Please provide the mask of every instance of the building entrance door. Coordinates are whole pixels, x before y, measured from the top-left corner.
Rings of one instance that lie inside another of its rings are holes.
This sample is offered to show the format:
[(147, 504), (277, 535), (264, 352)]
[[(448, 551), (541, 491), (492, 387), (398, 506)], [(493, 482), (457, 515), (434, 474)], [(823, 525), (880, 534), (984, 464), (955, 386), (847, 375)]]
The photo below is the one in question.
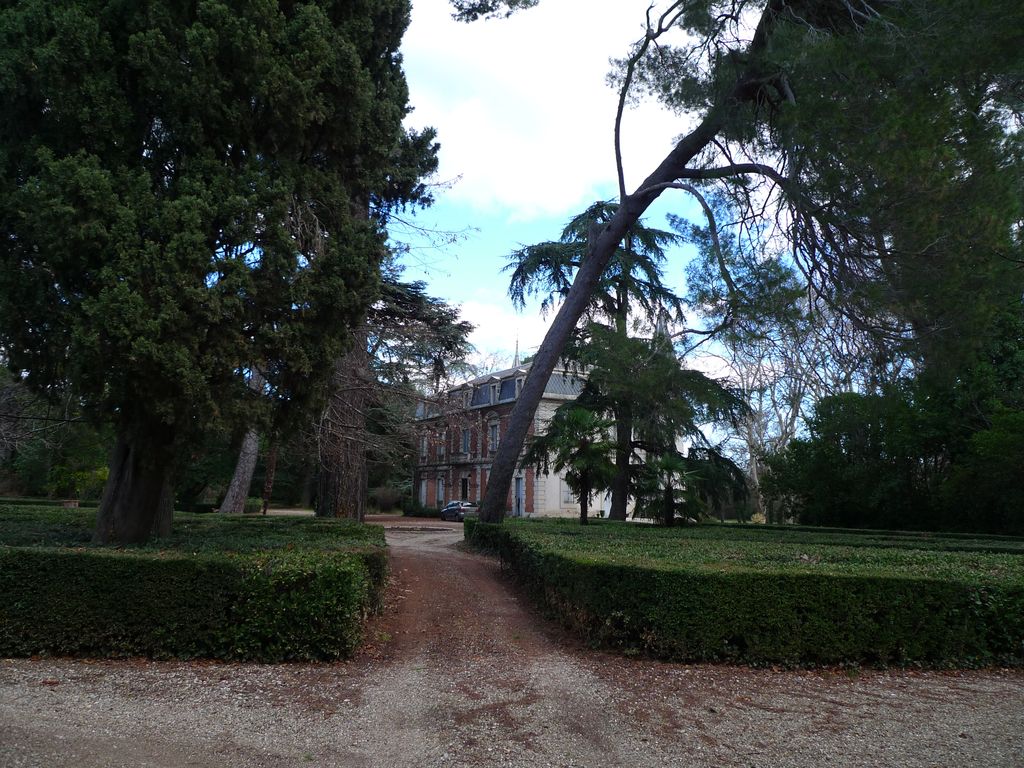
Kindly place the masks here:
[(461, 500), (468, 500), (468, 478), (461, 478), (460, 489), (460, 496)]

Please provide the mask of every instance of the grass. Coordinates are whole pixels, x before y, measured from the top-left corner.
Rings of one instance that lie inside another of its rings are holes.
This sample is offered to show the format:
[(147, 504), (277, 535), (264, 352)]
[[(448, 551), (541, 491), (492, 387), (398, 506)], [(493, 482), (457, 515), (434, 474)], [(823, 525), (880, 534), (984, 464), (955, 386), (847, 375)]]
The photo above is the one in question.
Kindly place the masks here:
[[(156, 539), (133, 549), (167, 551), (187, 553), (240, 553), (264, 550), (289, 549), (335, 550), (383, 546), (383, 529), (364, 525), (352, 521), (320, 518), (260, 516), (228, 516), (176, 512), (174, 518), (171, 537)], [(69, 509), (0, 504), (0, 546), (35, 547), (90, 547), (96, 514), (95, 510)]]
[(583, 527), (569, 520), (505, 521), (511, 532), (538, 549), (597, 563), (641, 566), (656, 570), (691, 569), (719, 572), (901, 576), (988, 582), (1024, 583), (1024, 538), (962, 536), (875, 531), (857, 532), (842, 530), (766, 526), (706, 525), (670, 528), (604, 521)]

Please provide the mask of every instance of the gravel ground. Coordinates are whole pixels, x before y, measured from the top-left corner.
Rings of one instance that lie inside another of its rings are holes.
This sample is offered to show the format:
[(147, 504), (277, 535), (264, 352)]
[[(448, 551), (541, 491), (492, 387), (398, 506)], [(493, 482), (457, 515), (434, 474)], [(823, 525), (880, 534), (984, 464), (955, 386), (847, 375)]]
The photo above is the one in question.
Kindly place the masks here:
[(387, 521), (394, 577), (383, 614), (372, 621), (361, 656), (345, 664), (267, 666), (217, 663), (162, 663), (146, 661), (0, 660), (0, 765), (4, 767), (341, 766), (718, 766), (744, 768), (843, 766), (941, 767), (952, 766), (1024, 766), (1024, 672), (1017, 670), (955, 672), (754, 670), (740, 667), (669, 664), (594, 654), (525, 610), (493, 560), (460, 550), (461, 526), (427, 521)]

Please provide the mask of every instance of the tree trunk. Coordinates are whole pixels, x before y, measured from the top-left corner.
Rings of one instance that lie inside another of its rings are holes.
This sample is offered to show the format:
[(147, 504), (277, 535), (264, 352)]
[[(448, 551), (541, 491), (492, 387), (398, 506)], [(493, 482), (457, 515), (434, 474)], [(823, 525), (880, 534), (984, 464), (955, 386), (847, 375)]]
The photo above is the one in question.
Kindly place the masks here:
[[(609, 519), (622, 521), (626, 519), (630, 482), (630, 471), (632, 440), (632, 414), (629, 404), (621, 403), (615, 414), (616, 445), (615, 450), (615, 473), (612, 479)], [(616, 291), (615, 329), (618, 336), (623, 340), (628, 340), (629, 322), (629, 293), (623, 283), (631, 268), (627, 262), (623, 267)], [(632, 254), (632, 235), (627, 240), (627, 251)]]
[(589, 492), (584, 492), (579, 495), (580, 507), (580, 525), (587, 525), (589, 521), (588, 517), (589, 497)]
[(303, 509), (308, 508), (313, 505), (317, 482), (317, 473), (312, 465), (307, 468), (303, 478), (298, 502), (298, 506)]
[(369, 400), (368, 389), (370, 383), (369, 364), (365, 334), (355, 334), (352, 347), (337, 363), (332, 384), (332, 392), (321, 423), (320, 433), (320, 466), (316, 515), (324, 517), (343, 517), (360, 521), (364, 520), (367, 489), (367, 447), (366, 408)]
[(265, 479), (262, 496), (262, 514), (266, 515), (270, 501), (274, 483), (278, 453), (278, 443), (276, 439), (271, 442), (268, 452), (265, 471)]
[[(615, 215), (591, 242), (586, 255), (566, 298), (555, 317), (532, 363), (520, 394), (511, 411), (505, 437), (501, 442), (492, 465), (490, 479), (481, 505), (480, 521), (499, 524), (504, 518), (506, 501), (511, 482), (525, 438), (547, 383), (563, 351), (566, 341), (582, 315), (611, 257), (628, 230), (640, 217), (663, 190), (659, 185), (674, 181), (692, 158), (714, 138), (722, 123), (722, 116), (713, 113), (692, 133), (682, 140), (662, 164), (643, 184), (638, 192), (624, 198)], [(653, 191), (643, 191), (653, 187)]]
[[(220, 507), (220, 512), (230, 514), (243, 514), (245, 503), (249, 493), (259, 453), (259, 434), (255, 428), (249, 428), (243, 438), (233, 476)], [(265, 378), (254, 365), (248, 383), (249, 388), (256, 392), (261, 392), (265, 384)]]
[(627, 508), (629, 493), (632, 450), (632, 414), (626, 406), (620, 410), (615, 426), (616, 430), (615, 464), (616, 470), (612, 481), (611, 494), (611, 504), (609, 514), (610, 519), (623, 521), (627, 519)]
[(500, 444), (493, 463), (489, 483), (481, 505), (480, 521), (499, 524), (504, 518), (506, 501), (523, 444), (548, 380), (563, 351), (567, 339), (585, 310), (611, 257), (630, 229), (664, 190), (681, 178), (687, 177), (687, 164), (712, 142), (725, 125), (756, 92), (756, 55), (765, 49), (772, 24), (785, 3), (780, 2), (769, 2), (762, 15), (746, 53), (752, 62), (750, 70), (743, 72), (722, 102), (711, 107), (707, 115), (695, 129), (680, 139), (652, 174), (648, 176), (636, 191), (622, 199), (614, 216), (590, 241), (581, 266), (533, 361), (522, 390), (510, 414), (506, 435)]
[(672, 527), (674, 524), (675, 513), (673, 488), (671, 482), (667, 481), (664, 489), (663, 498), (663, 522), (666, 527)]
[(242, 514), (248, 496), (259, 453), (259, 434), (253, 427), (245, 432), (233, 476), (220, 507), (220, 512), (228, 514)]
[(163, 537), (170, 535), (173, 512), (173, 475), (176, 457), (172, 431), (166, 427), (149, 431), (145, 437), (119, 435), (111, 456), (108, 479), (99, 505), (93, 542), (100, 544), (136, 544), (145, 542), (150, 536)]

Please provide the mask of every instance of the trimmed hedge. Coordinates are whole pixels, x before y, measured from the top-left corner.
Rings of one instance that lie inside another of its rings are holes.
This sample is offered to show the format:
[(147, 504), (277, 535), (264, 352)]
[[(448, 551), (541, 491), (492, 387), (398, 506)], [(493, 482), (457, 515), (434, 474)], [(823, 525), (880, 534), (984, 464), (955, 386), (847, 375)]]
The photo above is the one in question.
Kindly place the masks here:
[(181, 515), (176, 519), (174, 536), (154, 546), (121, 549), (84, 547), (91, 518), (74, 510), (37, 509), (34, 515), (21, 508), (0, 508), (0, 657), (42, 654), (118, 657), (143, 655), (155, 658), (209, 658), (266, 661), (339, 659), (350, 656), (359, 643), (364, 616), (379, 605), (388, 569), (382, 530), (345, 521), (293, 518), (229, 518)]
[[(14, 505), (36, 507), (63, 507), (65, 503), (65, 499), (34, 498), (36, 497), (0, 497), (0, 505)], [(95, 499), (76, 499), (77, 504), (77, 508), (98, 508), (99, 501)]]
[(439, 508), (431, 507), (424, 507), (416, 506), (403, 509), (401, 516), (417, 518), (440, 518), (441, 511)]
[(502, 525), (466, 524), (466, 538), (475, 546), (496, 552), (542, 606), (594, 644), (676, 660), (815, 665), (849, 663), (955, 666), (1024, 663), (1024, 557), (1002, 554), (897, 550), (835, 545), (804, 545), (800, 542), (772, 543), (729, 538), (720, 525), (709, 547), (706, 528), (664, 529), (638, 525), (601, 523), (584, 528), (560, 522), (507, 521)]

